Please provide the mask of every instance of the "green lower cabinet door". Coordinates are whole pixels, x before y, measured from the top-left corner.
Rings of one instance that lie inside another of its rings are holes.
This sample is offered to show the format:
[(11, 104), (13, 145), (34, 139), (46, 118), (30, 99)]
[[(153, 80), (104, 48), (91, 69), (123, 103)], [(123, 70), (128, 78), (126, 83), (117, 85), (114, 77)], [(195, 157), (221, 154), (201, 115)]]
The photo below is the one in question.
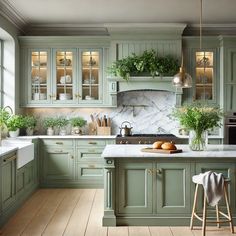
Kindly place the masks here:
[(156, 167), (156, 195), (157, 213), (180, 213), (178, 214), (185, 213), (190, 213), (190, 184), (191, 179), (190, 172), (190, 164), (180, 163), (158, 163)]
[[(231, 210), (232, 208), (233, 212), (236, 212), (236, 199), (233, 197), (235, 193), (235, 164), (233, 163), (197, 163), (196, 166), (196, 174), (204, 173), (205, 172), (209, 171), (213, 171), (217, 173), (221, 173), (223, 174), (225, 178), (229, 178), (230, 180), (229, 189), (228, 187)], [(202, 209), (203, 205), (202, 198), (203, 200), (203, 192), (201, 186), (200, 189), (198, 199), (198, 208), (199, 210)], [(219, 206), (221, 209), (221, 207), (225, 208), (225, 203), (224, 198), (219, 202)]]
[(119, 199), (118, 213), (123, 214), (121, 213), (136, 214), (151, 214), (153, 206), (152, 205), (153, 181), (152, 170), (153, 166), (152, 162), (143, 162), (137, 163), (131, 162), (133, 163), (121, 163), (118, 169), (118, 183), (116, 191), (118, 195)]
[(44, 149), (43, 162), (43, 177), (45, 182), (47, 181), (52, 182), (52, 180), (54, 181), (69, 180), (73, 180), (75, 171), (74, 170), (74, 160), (73, 149), (69, 148), (63, 148), (59, 149), (53, 148), (46, 148)]
[(16, 195), (16, 156), (10, 156), (3, 159), (2, 170), (2, 187), (1, 191), (2, 195), (2, 206), (3, 210), (13, 203), (15, 201)]

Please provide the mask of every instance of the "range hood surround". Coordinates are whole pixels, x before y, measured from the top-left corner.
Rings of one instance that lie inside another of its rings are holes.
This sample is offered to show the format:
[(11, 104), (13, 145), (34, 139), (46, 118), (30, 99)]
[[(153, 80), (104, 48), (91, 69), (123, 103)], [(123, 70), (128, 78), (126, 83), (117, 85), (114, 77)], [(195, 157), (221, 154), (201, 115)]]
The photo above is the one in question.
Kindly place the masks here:
[(121, 92), (136, 91), (152, 90), (159, 91), (166, 91), (171, 92), (175, 94), (175, 106), (177, 107), (181, 106), (182, 100), (183, 89), (182, 88), (174, 87), (172, 84), (172, 77), (153, 77), (155, 78), (149, 77), (132, 77), (127, 81), (121, 78), (117, 77), (112, 77), (108, 78), (110, 85), (109, 87), (110, 93), (114, 102), (115, 103), (117, 99), (117, 93)]

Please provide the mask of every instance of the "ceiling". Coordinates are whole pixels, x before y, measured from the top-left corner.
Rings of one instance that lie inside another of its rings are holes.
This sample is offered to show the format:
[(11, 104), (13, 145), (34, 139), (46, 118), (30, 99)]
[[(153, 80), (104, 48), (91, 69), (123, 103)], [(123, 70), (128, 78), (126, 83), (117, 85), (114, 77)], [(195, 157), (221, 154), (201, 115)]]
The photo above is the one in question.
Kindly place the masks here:
[[(25, 26), (36, 27), (55, 27), (64, 25), (86, 25), (92, 27), (102, 27), (104, 23), (185, 23), (189, 25), (199, 24), (200, 6), (200, 0), (29, 0), (0, 0), (2, 2), (12, 11)], [(219, 25), (232, 24), (236, 25), (236, 0), (203, 0), (203, 24), (215, 24)]]

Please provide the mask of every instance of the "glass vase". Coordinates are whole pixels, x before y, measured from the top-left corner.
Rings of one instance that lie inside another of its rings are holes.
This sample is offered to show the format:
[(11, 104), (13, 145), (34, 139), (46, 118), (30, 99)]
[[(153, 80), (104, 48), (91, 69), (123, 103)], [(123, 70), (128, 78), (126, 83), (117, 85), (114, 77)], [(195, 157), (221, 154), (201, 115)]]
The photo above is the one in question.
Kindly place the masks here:
[(189, 135), (189, 146), (191, 150), (196, 151), (202, 151), (207, 149), (208, 139), (208, 132), (206, 131), (198, 132), (200, 131), (190, 130)]

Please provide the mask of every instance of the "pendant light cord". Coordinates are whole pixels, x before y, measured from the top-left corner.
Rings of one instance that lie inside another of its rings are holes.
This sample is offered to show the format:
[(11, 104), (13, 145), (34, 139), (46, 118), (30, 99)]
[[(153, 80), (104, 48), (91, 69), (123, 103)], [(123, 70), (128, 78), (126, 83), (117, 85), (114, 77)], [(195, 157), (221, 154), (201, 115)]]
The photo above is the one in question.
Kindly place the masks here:
[(200, 51), (202, 48), (202, 0), (200, 0)]

